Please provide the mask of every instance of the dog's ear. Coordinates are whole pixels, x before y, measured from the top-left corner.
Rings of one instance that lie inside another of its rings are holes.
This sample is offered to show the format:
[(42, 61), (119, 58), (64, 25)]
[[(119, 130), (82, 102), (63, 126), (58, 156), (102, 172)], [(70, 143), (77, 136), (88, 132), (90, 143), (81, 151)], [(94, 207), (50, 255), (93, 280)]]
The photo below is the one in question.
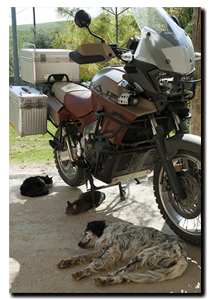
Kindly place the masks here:
[(71, 207), (72, 205), (72, 203), (68, 201), (67, 200), (68, 207)]
[(105, 221), (103, 220), (101, 221), (93, 221), (89, 222), (87, 226), (86, 231), (90, 231), (89, 230), (93, 232), (98, 238), (102, 235), (105, 227)]

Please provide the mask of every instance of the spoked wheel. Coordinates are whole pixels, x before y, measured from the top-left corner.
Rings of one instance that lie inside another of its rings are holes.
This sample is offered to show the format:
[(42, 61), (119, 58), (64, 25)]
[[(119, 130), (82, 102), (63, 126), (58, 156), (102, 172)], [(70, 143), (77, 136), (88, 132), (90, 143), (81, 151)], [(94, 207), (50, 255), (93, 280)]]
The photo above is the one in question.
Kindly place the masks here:
[[(77, 154), (77, 149), (72, 146), (73, 144), (70, 137), (69, 138), (69, 150), (68, 147), (68, 142), (66, 139), (64, 142), (64, 146), (62, 150), (57, 150), (55, 147), (54, 151), (54, 155), (56, 166), (61, 177), (68, 185), (76, 187), (85, 184), (86, 182), (85, 170), (83, 168), (76, 166), (72, 166), (72, 162), (78, 159)], [(70, 151), (72, 156), (73, 160), (69, 159), (68, 151)], [(58, 129), (55, 135), (58, 139), (59, 136), (59, 131)], [(64, 136), (65, 132), (62, 132), (62, 136)]]
[(167, 175), (163, 167), (161, 162), (156, 165), (154, 172), (154, 179), (153, 179), (156, 201), (163, 217), (174, 232), (188, 242), (195, 244), (201, 244), (201, 155), (188, 151), (180, 150), (175, 156), (172, 161), (180, 181), (183, 190), (187, 196), (185, 200), (176, 201), (169, 185)]

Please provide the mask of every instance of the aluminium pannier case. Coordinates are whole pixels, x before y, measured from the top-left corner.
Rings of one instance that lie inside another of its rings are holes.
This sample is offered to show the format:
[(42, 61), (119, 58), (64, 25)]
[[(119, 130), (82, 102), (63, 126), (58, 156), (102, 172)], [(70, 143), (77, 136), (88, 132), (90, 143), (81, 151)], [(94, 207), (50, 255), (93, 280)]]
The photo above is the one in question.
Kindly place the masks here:
[(9, 86), (9, 123), (16, 132), (21, 136), (33, 135), (40, 134), (47, 134), (47, 101), (48, 97), (37, 90), (29, 86)]
[[(36, 49), (35, 44), (25, 43), (24, 42), (23, 47), (20, 51), (21, 76), (22, 80), (29, 82), (33, 84), (40, 84), (48, 82), (49, 75), (63, 74), (67, 74), (69, 81), (75, 82), (79, 82), (80, 78), (79, 77), (79, 65), (71, 60), (69, 57), (71, 50), (63, 49)], [(25, 49), (24, 45), (34, 46), (34, 49)]]

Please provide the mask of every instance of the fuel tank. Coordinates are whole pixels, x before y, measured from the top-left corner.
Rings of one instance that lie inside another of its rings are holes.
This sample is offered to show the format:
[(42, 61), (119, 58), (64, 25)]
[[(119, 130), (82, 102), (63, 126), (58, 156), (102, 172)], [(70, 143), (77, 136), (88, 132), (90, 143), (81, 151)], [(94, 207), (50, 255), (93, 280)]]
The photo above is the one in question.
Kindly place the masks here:
[(127, 86), (127, 82), (123, 79), (123, 75), (125, 74), (124, 66), (110, 66), (108, 67), (103, 69), (96, 74), (93, 78), (91, 84), (91, 88), (100, 95), (112, 96), (111, 97), (113, 98), (111, 98), (114, 102), (118, 103), (118, 97), (119, 97), (124, 93), (128, 92), (128, 88), (124, 87)]
[[(123, 66), (111, 66), (101, 70), (93, 77), (90, 88), (93, 92), (94, 97), (93, 98), (93, 104), (95, 107), (101, 104), (101, 108), (103, 107), (105, 113), (126, 124), (131, 124), (140, 116), (155, 112), (157, 111), (155, 104), (153, 102), (139, 96), (138, 97), (138, 105), (134, 106), (123, 106), (118, 103), (118, 99), (123, 93), (127, 93), (131, 88), (127, 81), (122, 76), (126, 74)], [(101, 134), (106, 135), (112, 134), (118, 129), (119, 125), (112, 121), (107, 118), (104, 118), (101, 130)], [(114, 138), (109, 139), (115, 145), (123, 145), (122, 139), (128, 128), (123, 128)]]

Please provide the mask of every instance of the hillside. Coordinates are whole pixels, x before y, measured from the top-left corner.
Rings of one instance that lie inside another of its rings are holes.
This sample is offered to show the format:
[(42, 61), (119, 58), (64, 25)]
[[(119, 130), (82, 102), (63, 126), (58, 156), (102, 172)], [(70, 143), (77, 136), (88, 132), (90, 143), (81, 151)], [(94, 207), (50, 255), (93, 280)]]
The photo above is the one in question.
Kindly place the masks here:
[[(19, 25), (17, 26), (18, 46), (18, 50), (20, 50), (25, 42), (29, 42), (33, 41), (34, 34), (32, 30), (33, 28), (33, 24), (29, 24), (27, 25)], [(36, 25), (37, 30), (42, 30), (46, 32), (50, 33), (59, 28), (61, 32), (67, 25), (68, 25), (69, 21), (57, 21), (59, 22), (55, 22), (41, 23)], [(9, 26), (9, 46), (11, 49), (13, 44), (12, 37), (12, 26)]]

